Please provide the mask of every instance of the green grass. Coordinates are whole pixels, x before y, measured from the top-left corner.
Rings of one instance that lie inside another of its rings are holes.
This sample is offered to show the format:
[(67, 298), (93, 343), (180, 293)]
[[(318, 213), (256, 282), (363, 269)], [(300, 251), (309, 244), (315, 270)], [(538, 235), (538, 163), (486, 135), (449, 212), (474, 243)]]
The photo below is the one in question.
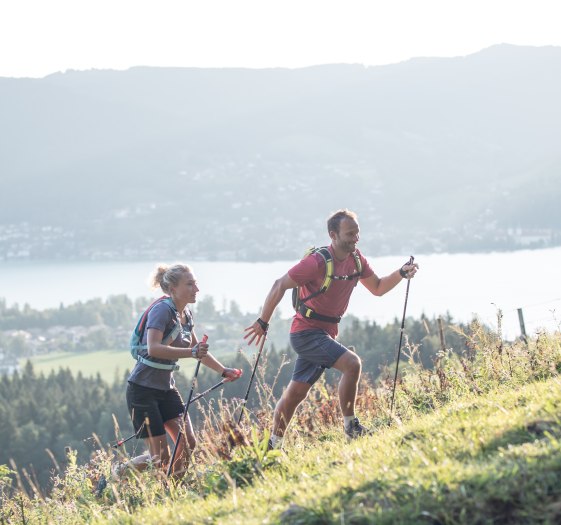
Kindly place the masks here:
[(5, 500), (5, 512), (0, 506), (0, 518), (20, 516), (22, 522), (67, 524), (82, 523), (115, 524), (291, 524), (306, 525), (413, 524), (452, 525), (553, 524), (561, 522), (561, 336), (542, 334), (527, 345), (519, 342), (498, 349), (494, 335), (480, 330), (468, 339), (470, 357), (441, 352), (434, 369), (424, 369), (415, 361), (416, 349), (411, 349), (407, 370), (397, 388), (396, 411), (402, 420), (389, 414), (390, 379), (364, 388), (359, 397), (359, 415), (376, 430), (372, 435), (349, 443), (345, 442), (337, 409), (336, 391), (319, 382), (311, 399), (303, 403), (288, 432), (284, 452), (266, 452), (267, 433), (259, 435), (270, 426), (272, 404), (263, 396), (257, 424), (254, 428), (231, 426), (228, 405), (215, 405), (198, 432), (199, 443), (195, 461), (184, 481), (176, 485), (159, 480), (157, 471), (133, 475), (109, 485), (98, 498), (93, 490), (101, 474), (108, 475), (113, 454), (103, 451), (85, 466), (76, 466), (70, 454), (64, 478), (59, 479), (49, 499), (18, 497)]
[[(134, 361), (131, 356), (130, 352), (126, 349), (118, 350), (103, 350), (91, 352), (77, 353), (73, 353), (57, 352), (39, 356), (35, 356), (30, 359), (37, 373), (43, 373), (47, 375), (52, 371), (56, 371), (62, 368), (69, 368), (75, 376), (79, 371), (84, 376), (94, 376), (99, 373), (104, 381), (112, 383), (117, 376), (120, 382), (125, 372), (132, 369), (134, 365)], [(189, 360), (184, 360), (180, 363), (182, 372), (190, 372), (194, 367), (194, 363)], [(21, 360), (19, 364), (23, 368), (28, 358)]]
[(203, 497), (195, 496), (142, 508), (131, 514), (119, 510), (110, 519), (100, 518), (98, 523), (218, 523), (247, 525), (261, 523), (330, 524), (401, 524), (422, 523), (443, 524), (560, 523), (561, 516), (561, 381), (557, 377), (546, 382), (530, 384), (518, 390), (495, 391), (487, 395), (451, 404), (431, 414), (414, 418), (405, 426), (394, 425), (348, 445), (336, 430), (312, 440), (296, 439), (281, 458), (279, 468), (268, 470), (249, 487), (237, 489), (232, 482), (228, 490)]

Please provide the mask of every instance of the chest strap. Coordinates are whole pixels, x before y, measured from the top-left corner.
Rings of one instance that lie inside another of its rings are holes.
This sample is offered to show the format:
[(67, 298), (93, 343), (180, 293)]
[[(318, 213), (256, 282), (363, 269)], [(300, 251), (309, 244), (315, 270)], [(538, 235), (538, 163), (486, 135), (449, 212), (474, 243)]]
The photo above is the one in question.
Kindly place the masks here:
[(139, 355), (137, 361), (143, 364), (157, 369), (166, 370), (176, 371), (180, 369), (180, 366), (176, 364), (168, 364), (160, 363), (150, 360)]
[(334, 323), (336, 324), (340, 322), (343, 316), (332, 317), (320, 314), (315, 312), (310, 308), (303, 304), (301, 304), (298, 311), (303, 317), (330, 323)]
[[(137, 361), (147, 366), (158, 369), (163, 370), (167, 370), (176, 371), (180, 369), (180, 365), (176, 364), (169, 364), (161, 363), (151, 360), (149, 356), (144, 357), (138, 353)], [(180, 333), (182, 329), (180, 320), (178, 317), (177, 321), (172, 330), (162, 341), (162, 345), (170, 345), (177, 337)], [(140, 350), (147, 350), (147, 345), (139, 345), (137, 348)]]

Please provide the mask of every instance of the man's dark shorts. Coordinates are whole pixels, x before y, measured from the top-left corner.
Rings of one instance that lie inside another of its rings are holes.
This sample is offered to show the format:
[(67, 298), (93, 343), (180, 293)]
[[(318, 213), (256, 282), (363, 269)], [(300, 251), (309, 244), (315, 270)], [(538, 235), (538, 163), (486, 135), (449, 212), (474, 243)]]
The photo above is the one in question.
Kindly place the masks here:
[(147, 417), (150, 424), (145, 425), (137, 437), (144, 438), (165, 435), (166, 433), (164, 423), (169, 420), (174, 419), (182, 415), (184, 410), (184, 405), (181, 397), (177, 389), (165, 390), (160, 390), (146, 387), (133, 383), (129, 382), (126, 393), (127, 404), (135, 432), (139, 431)]
[(292, 378), (293, 380), (313, 385), (320, 377), (326, 368), (331, 368), (335, 363), (348, 349), (331, 337), (325, 331), (318, 329), (313, 329), (290, 334), (290, 342), (293, 349), (298, 354)]

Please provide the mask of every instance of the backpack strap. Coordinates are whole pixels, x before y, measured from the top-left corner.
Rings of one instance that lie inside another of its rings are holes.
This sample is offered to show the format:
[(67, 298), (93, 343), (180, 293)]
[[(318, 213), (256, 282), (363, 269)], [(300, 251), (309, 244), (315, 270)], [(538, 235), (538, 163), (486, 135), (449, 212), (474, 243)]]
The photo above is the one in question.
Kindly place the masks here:
[(139, 362), (153, 368), (164, 370), (176, 371), (180, 369), (180, 366), (176, 364), (167, 364), (156, 362), (144, 357), (139, 354), (137, 360)]
[(358, 284), (358, 280), (362, 274), (362, 263), (357, 252), (353, 252), (353, 256), (356, 268), (356, 272), (350, 275), (338, 276), (334, 275), (334, 265), (333, 258), (328, 247), (312, 248), (307, 254), (310, 255), (316, 253), (322, 256), (325, 262), (325, 268), (326, 270), (324, 280), (319, 289), (306, 297), (301, 299), (294, 299), (294, 294), (299, 295), (299, 286), (293, 292), (293, 303), (298, 311), (303, 317), (331, 323), (339, 323), (343, 316), (333, 317), (319, 314), (304, 304), (309, 300), (327, 291), (333, 280), (351, 280), (356, 278)]
[(333, 258), (330, 251), (329, 251), (328, 247), (322, 247), (318, 248), (314, 248), (310, 251), (309, 255), (317, 253), (322, 257), (325, 263), (325, 276), (323, 281), (319, 289), (306, 297), (299, 300), (299, 303), (302, 304), (310, 299), (319, 295), (326, 292), (330, 285), (333, 278), (334, 267)]
[[(172, 300), (167, 295), (155, 300), (145, 312), (139, 324), (139, 331), (140, 341), (142, 340), (149, 311), (158, 303), (163, 302), (170, 308), (175, 316), (177, 321), (171, 331), (163, 335), (162, 344), (167, 345), (174, 341), (181, 332), (182, 328), (179, 313), (176, 309)], [(154, 361), (148, 356), (144, 357), (138, 352), (137, 361), (156, 369), (176, 371), (180, 369), (180, 366), (176, 364), (171, 364), (161, 363)], [(140, 344), (136, 346), (136, 350), (147, 350), (148, 346), (146, 345)]]
[(142, 364), (153, 368), (157, 368), (160, 370), (171, 370), (173, 373), (181, 368), (179, 365), (173, 364), (166, 365), (165, 363), (160, 363), (153, 361), (147, 357), (142, 357), (139, 353), (137, 361)]

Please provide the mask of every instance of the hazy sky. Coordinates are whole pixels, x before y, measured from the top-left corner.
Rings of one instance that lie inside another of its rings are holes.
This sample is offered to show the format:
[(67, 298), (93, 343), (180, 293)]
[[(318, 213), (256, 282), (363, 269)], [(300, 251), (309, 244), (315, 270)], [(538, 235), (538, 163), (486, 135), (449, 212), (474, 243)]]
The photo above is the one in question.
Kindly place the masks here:
[(27, 76), (40, 77), (57, 71), (98, 68), (125, 69), (136, 65), (216, 67), (299, 67), (327, 63), (359, 63), (374, 65), (397, 62), (416, 56), (451, 56), (466, 55), (495, 44), (506, 43), (525, 45), (561, 45), (561, 1), (551, 0), (274, 0), (1, 0), (0, 5), (0, 76)]

